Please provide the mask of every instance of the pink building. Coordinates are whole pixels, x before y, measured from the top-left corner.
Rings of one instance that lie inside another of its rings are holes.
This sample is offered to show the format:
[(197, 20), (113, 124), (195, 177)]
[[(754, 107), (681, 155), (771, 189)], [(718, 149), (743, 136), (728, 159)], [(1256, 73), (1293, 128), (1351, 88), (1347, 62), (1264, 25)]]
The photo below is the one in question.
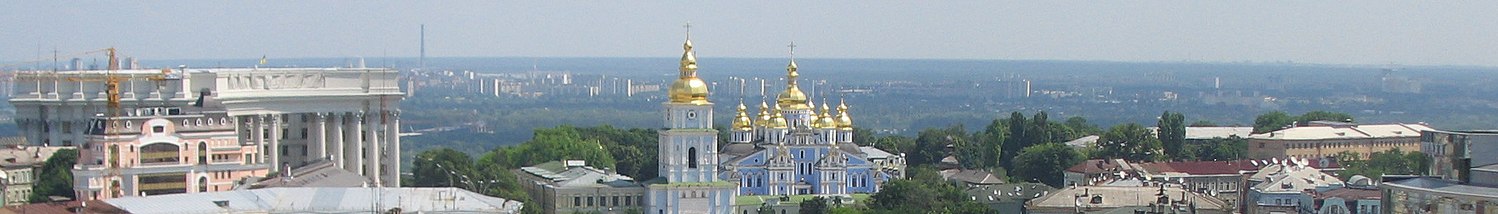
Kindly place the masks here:
[(73, 171), (75, 191), (79, 199), (98, 200), (121, 197), (222, 191), (230, 190), (245, 177), (266, 176), (270, 167), (258, 157), (259, 150), (257, 146), (240, 142), (236, 133), (236, 122), (222, 106), (188, 106), (184, 107), (152, 107), (123, 110), (118, 117), (111, 118), (104, 116), (95, 117), (89, 124), (86, 143), (80, 146), (78, 164)]

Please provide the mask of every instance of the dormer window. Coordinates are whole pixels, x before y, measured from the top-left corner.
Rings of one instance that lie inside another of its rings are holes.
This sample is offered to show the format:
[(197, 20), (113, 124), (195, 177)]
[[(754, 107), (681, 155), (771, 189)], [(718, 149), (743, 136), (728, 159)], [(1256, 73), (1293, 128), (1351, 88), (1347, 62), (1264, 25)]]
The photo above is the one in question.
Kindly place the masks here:
[(152, 128), (152, 132), (155, 133), (163, 133), (164, 131), (164, 126), (153, 126)]

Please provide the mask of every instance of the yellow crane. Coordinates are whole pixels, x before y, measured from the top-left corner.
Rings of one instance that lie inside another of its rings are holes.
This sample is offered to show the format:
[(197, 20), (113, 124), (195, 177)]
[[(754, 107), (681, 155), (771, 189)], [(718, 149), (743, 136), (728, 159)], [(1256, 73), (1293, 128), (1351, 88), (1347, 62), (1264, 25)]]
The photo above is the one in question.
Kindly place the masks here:
[[(101, 77), (69, 77), (64, 80), (71, 82), (102, 82), (105, 87), (106, 99), (106, 120), (100, 124), (104, 135), (112, 129), (113, 120), (119, 117), (122, 110), (121, 103), (121, 93), (119, 89), (120, 82), (132, 79), (142, 78), (153, 81), (174, 80), (179, 80), (183, 77), (169, 69), (162, 69), (160, 74), (146, 76), (120, 75), (116, 72), (120, 69), (115, 48), (106, 48), (83, 53), (88, 54), (103, 52), (108, 56), (109, 62), (105, 75)], [(120, 174), (120, 155), (117, 147), (106, 148), (109, 164), (107, 165), (109, 178), (118, 178)], [(110, 194), (115, 197), (120, 197), (123, 193), (118, 181), (111, 179), (110, 184)]]

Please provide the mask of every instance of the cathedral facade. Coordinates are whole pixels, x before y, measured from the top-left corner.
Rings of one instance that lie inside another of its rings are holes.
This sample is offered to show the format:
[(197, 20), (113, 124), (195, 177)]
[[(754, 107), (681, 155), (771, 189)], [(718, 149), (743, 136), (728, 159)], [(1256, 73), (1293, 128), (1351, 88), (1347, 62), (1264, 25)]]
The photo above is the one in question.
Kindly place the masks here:
[(647, 192), (645, 198), (645, 213), (733, 213), (737, 195), (842, 195), (878, 192), (882, 183), (903, 176), (904, 164), (903, 155), (896, 155), (871, 147), (860, 147), (853, 142), (853, 125), (846, 103), (839, 103), (835, 112), (825, 104), (818, 108), (797, 85), (798, 73), (794, 57), (787, 67), (786, 90), (776, 97), (774, 106), (761, 102), (758, 114), (751, 116), (741, 101), (737, 107), (731, 127), (732, 133), (728, 144), (718, 149), (718, 130), (713, 127), (713, 103), (708, 101), (709, 85), (697, 76), (697, 61), (689, 36), (683, 46), (684, 52), (680, 60), (679, 77), (668, 89), (669, 101), (663, 103), (664, 125), (659, 132), (658, 155), (658, 177), (644, 182)]
[(860, 147), (853, 142), (853, 125), (846, 103), (840, 102), (835, 113), (825, 102), (818, 108), (798, 86), (798, 67), (793, 56), (786, 68), (786, 89), (776, 97), (774, 106), (761, 102), (758, 113), (752, 118), (742, 101), (738, 106), (732, 125), (731, 143), (719, 153), (723, 158), (722, 166), (725, 170), (719, 176), (726, 180), (736, 181), (739, 195), (839, 195), (877, 192), (882, 183), (901, 176), (904, 166), (902, 157), (893, 155), (872, 147)]

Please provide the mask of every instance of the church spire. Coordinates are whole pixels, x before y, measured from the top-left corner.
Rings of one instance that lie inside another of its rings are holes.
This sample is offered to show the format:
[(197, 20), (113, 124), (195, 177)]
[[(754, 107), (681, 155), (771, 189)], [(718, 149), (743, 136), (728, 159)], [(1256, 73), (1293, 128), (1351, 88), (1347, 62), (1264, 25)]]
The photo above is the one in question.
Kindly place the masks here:
[(799, 89), (797, 82), (799, 76), (797, 64), (794, 57), (794, 49), (796, 46), (793, 42), (788, 46), (791, 57), (786, 69), (787, 71), (786, 81), (787, 79), (787, 89), (777, 96), (777, 106), (790, 110), (803, 110), (811, 108), (807, 104), (807, 95)]
[(670, 102), (675, 103), (708, 104), (707, 97), (709, 93), (707, 84), (702, 80), (697, 77), (698, 66), (693, 45), (690, 39), (690, 22), (683, 26), (687, 29), (687, 37), (683, 45), (684, 50), (680, 61), (679, 70), (679, 79), (672, 84), (669, 90)]

